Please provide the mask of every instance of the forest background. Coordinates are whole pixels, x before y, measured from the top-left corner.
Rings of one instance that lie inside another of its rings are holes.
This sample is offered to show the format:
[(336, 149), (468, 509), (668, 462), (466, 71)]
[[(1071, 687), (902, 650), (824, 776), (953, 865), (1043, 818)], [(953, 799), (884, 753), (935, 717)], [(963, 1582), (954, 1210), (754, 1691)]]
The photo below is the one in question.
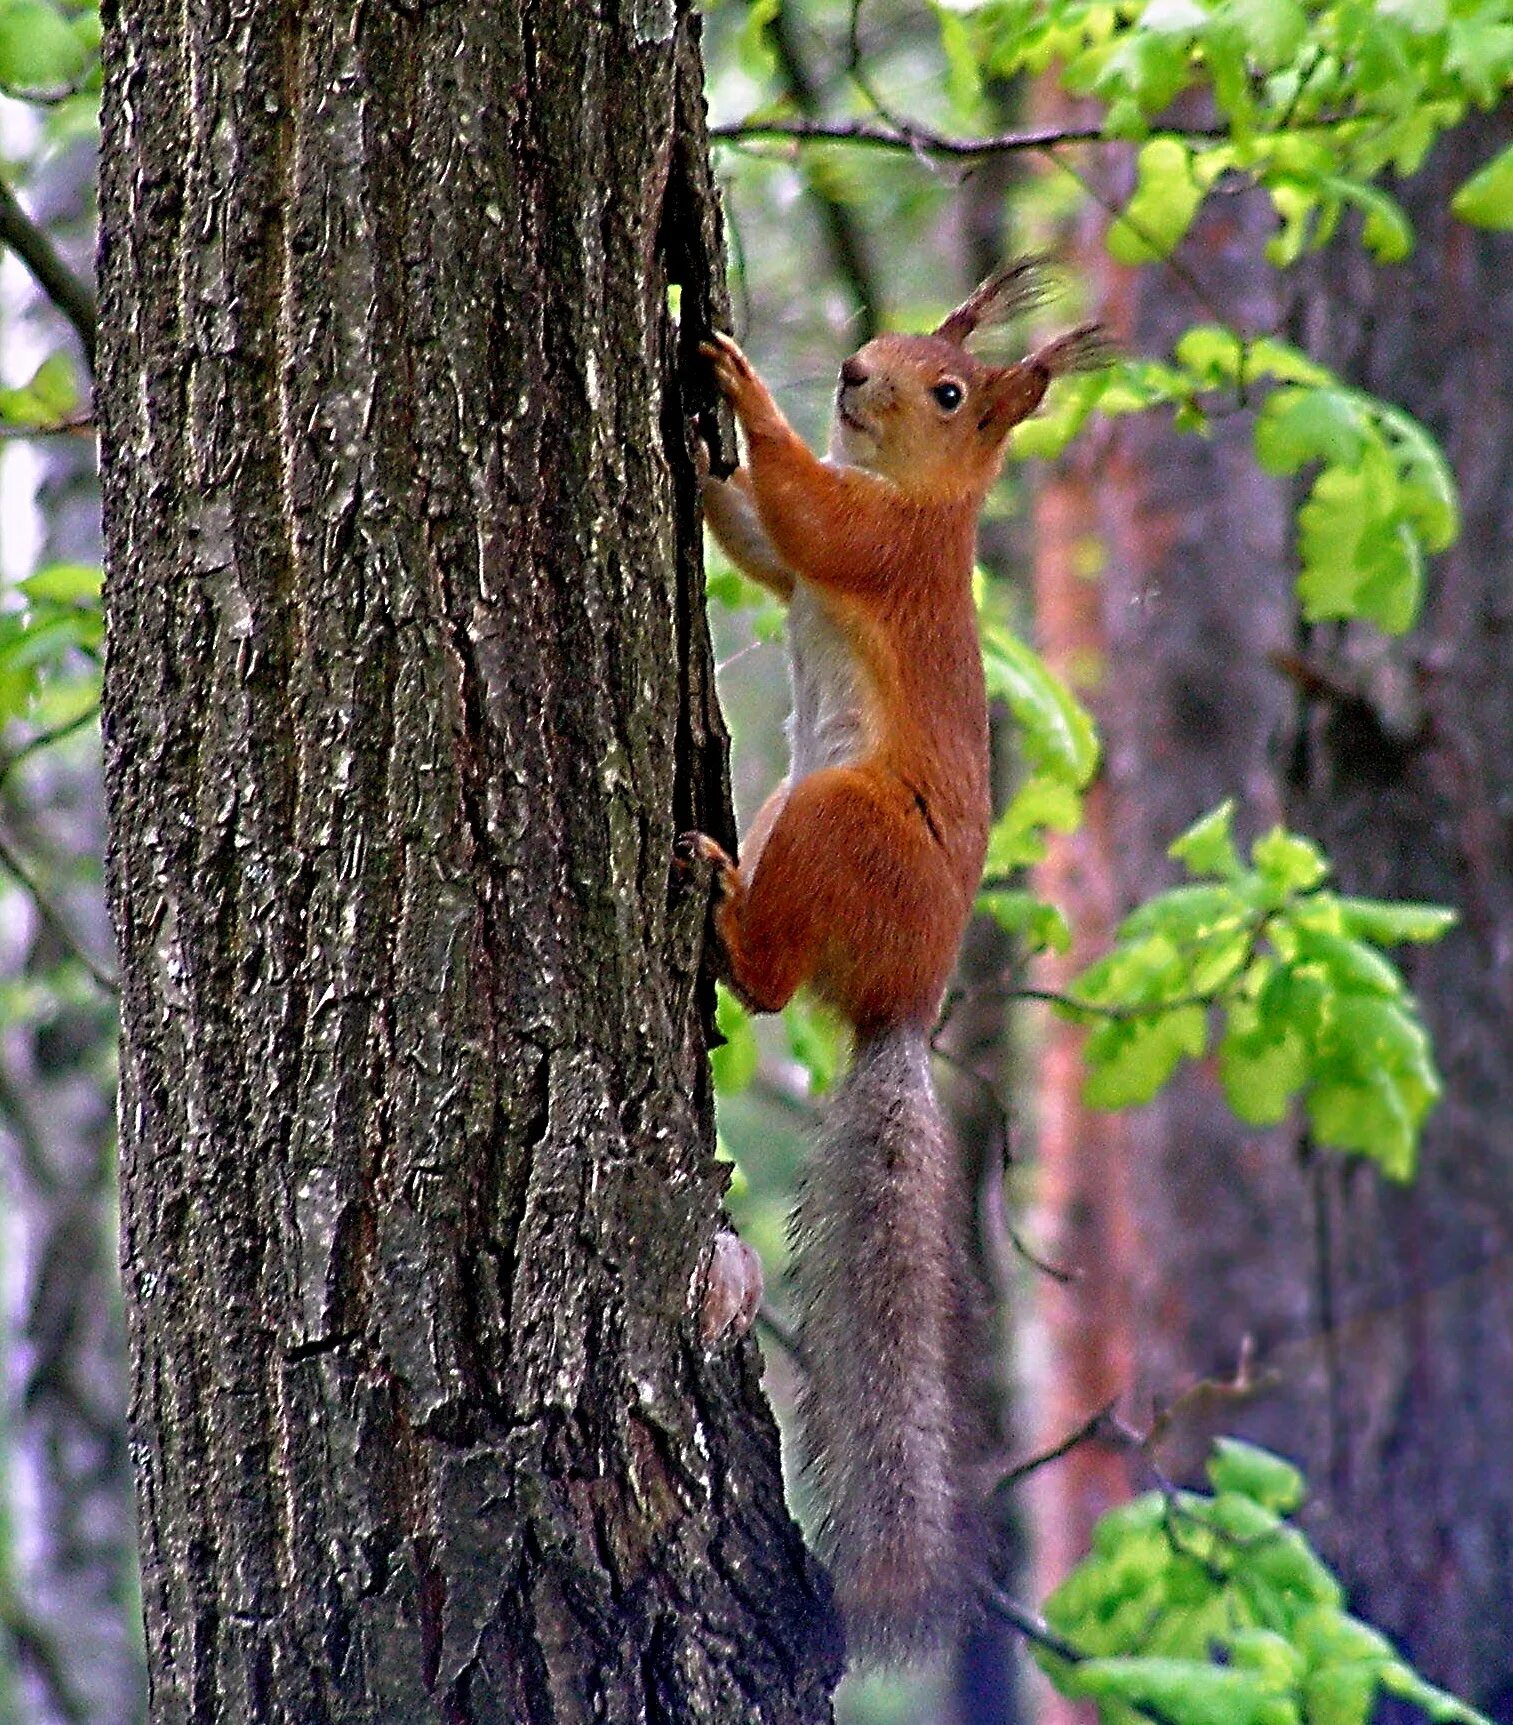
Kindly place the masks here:
[[(1332, 1670), (1338, 1717), (1418, 1717), (1437, 1702), (1336, 1610), (1329, 1635), (1230, 1622), (1233, 1576), (1140, 1649), (1095, 1638), (1119, 1605), (1148, 1623), (1216, 1566), (1136, 1517), (1102, 1536), (1117, 1565), (1048, 1605), (1107, 1510), (1135, 1492), (1158, 1522), (1184, 1488), (1291, 1513), (1341, 1579), (1350, 1610), (1390, 1633), (1421, 1670), (1497, 1719), (1513, 1719), (1513, 1303), (1513, 1139), (1510, 611), (1513, 160), (1504, 95), (1513, 72), (1513, 21), (1498, 4), (1042, 6), (724, 3), (709, 12), (705, 44), (716, 162), (726, 189), (737, 332), (804, 433), (822, 442), (837, 361), (879, 327), (925, 327), (1006, 256), (1041, 250), (1060, 260), (1066, 295), (1047, 315), (1101, 317), (1122, 349), (1107, 375), (1074, 381), (1022, 437), (983, 534), (983, 617), (1004, 803), (978, 922), (936, 1040), (942, 1081), (981, 1178), (983, 1274), (1001, 1293), (1005, 1614), (935, 1672), (856, 1684), (842, 1702), (855, 1720), (1070, 1718), (1041, 1678), (1014, 1676), (1026, 1636), (1068, 1689), (1145, 1717), (1230, 1718)], [(114, 960), (100, 889), (98, 508), (88, 401), (98, 18), (35, 0), (0, 7), (5, 276), (0, 494), (3, 941), (7, 1503), (0, 1603), (8, 1644), (0, 1717), (46, 1721), (141, 1717), (143, 1689), (114, 1219)], [(724, 999), (716, 1070), (735, 1217), (776, 1283), (803, 1130), (837, 1065), (834, 1033), (807, 1009), (756, 1027)], [(716, 561), (710, 577), (740, 806), (747, 814), (782, 770), (780, 618)], [(763, 1336), (775, 1395), (792, 1396), (779, 1312)], [(1251, 1449), (1210, 1450), (1216, 1434), (1244, 1437), (1300, 1464), (1300, 1478)]]

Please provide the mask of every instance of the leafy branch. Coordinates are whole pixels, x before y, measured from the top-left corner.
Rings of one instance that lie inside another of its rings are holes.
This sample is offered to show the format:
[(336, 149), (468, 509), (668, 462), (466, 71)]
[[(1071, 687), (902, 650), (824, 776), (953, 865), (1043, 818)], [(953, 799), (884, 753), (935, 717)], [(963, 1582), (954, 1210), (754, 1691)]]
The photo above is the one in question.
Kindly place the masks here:
[(1224, 1437), (1216, 1441), (1207, 1464), (1208, 1493), (1180, 1489), (1164, 1472), (1154, 1453), (1181, 1406), (1191, 1403), (1201, 1412), (1214, 1397), (1247, 1399), (1259, 1386), (1245, 1348), (1232, 1382), (1200, 1382), (1142, 1433), (1105, 1404), (1055, 1445), (1006, 1472), (994, 1488), (997, 1496), (1086, 1443), (1109, 1443), (1134, 1458), (1153, 1481), (1153, 1489), (1099, 1518), (1088, 1555), (1033, 1614), (993, 1582), (983, 1589), (984, 1607), (1022, 1633), (1043, 1671), (1062, 1695), (1095, 1701), (1104, 1725), (1144, 1719), (1170, 1725), (1296, 1725), (1328, 1719), (1332, 1725), (1366, 1725), (1381, 1695), (1402, 1696), (1437, 1721), (1487, 1725), (1482, 1715), (1420, 1678), (1381, 1634), (1346, 1612), (1344, 1590), (1292, 1521), (1304, 1498), (1303, 1476), (1288, 1461), (1252, 1444)]
[(1061, 1694), (1095, 1701), (1106, 1724), (1152, 1716), (1179, 1725), (1295, 1725), (1328, 1718), (1335, 1725), (1366, 1725), (1380, 1696), (1405, 1698), (1437, 1721), (1487, 1725), (1484, 1716), (1422, 1679), (1383, 1636), (1347, 1612), (1343, 1589), (1291, 1519), (1304, 1501), (1303, 1477), (1284, 1459), (1243, 1441), (1219, 1439), (1207, 1464), (1209, 1493), (1160, 1487), (1103, 1516), (1095, 1530), (1090, 1554), (1050, 1596), (1031, 1642), (1037, 1661)]
[(1351, 897), (1324, 888), (1329, 864), (1311, 842), (1278, 827), (1255, 842), (1247, 869), (1231, 837), (1232, 805), (1226, 802), (1169, 847), (1195, 880), (1148, 900), (1122, 922), (1112, 951), (1080, 975), (1061, 1009), (1071, 1017), (1113, 1007), (1086, 1039), (1087, 1101), (1116, 1109), (1150, 1101), (1184, 1058), (1200, 1059), (1210, 1046), (1210, 1009), (1221, 1009), (1226, 1024), (1218, 1046), (1220, 1082), (1236, 1115), (1254, 1125), (1276, 1124), (1299, 1096), (1319, 1142), (1368, 1155), (1396, 1180), (1410, 1177), (1421, 1123), (1441, 1090), (1428, 1039), (1402, 976), (1379, 950), (1387, 945), (1438, 940), (1456, 923), (1453, 910)]

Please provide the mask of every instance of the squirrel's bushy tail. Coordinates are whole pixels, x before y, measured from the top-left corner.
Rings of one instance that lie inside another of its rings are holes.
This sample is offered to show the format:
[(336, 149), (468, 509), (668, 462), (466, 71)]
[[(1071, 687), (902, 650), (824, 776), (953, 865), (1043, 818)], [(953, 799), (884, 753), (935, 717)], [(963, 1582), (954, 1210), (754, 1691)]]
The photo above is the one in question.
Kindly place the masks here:
[(793, 1220), (794, 1272), (805, 1380), (799, 1403), (804, 1443), (822, 1507), (819, 1547), (834, 1576), (852, 1653), (884, 1661), (926, 1651), (949, 1632), (973, 1594), (980, 1563), (979, 1508), (968, 1482), (979, 1453), (979, 1418), (967, 1389), (977, 1304), (967, 1265), (969, 1195), (934, 1094), (925, 1034), (916, 1026), (859, 1038), (852, 1067), (832, 1100), (813, 1147)]

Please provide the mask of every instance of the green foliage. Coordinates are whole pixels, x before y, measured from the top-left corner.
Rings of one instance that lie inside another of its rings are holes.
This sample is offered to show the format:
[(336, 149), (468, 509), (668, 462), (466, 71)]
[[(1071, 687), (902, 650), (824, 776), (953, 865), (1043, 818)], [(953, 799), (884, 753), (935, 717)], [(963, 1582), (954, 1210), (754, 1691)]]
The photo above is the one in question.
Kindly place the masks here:
[(738, 1095), (750, 1085), (758, 1069), (760, 1053), (750, 1016), (732, 992), (722, 983), (717, 985), (716, 1028), (720, 1041), (711, 1049), (710, 1060), (717, 1089), (724, 1095)]
[(1438, 940), (1456, 921), (1450, 910), (1345, 897), (1324, 888), (1329, 866), (1312, 842), (1277, 828), (1256, 842), (1246, 868), (1232, 839), (1228, 803), (1196, 824), (1170, 847), (1195, 880), (1150, 899), (1123, 921), (1113, 949), (1078, 978), (1067, 1012), (1093, 1020), (1086, 1047), (1088, 1101), (1111, 1109), (1148, 1102), (1183, 1061), (1208, 1052), (1213, 1017), (1222, 1019), (1217, 1065), (1227, 1101), (1241, 1119), (1260, 1126), (1281, 1121), (1298, 1097), (1319, 1142), (1369, 1156), (1395, 1179), (1412, 1173), (1419, 1127), (1440, 1090), (1428, 1039), (1401, 975), (1379, 950), (1382, 945)]
[(92, 566), (61, 564), (45, 567), (18, 584), (25, 601), (21, 607), (0, 611), (0, 730), (18, 720), (43, 728), (70, 727), (98, 706), (98, 659), (103, 633), (99, 594), (100, 570)]
[(706, 591), (709, 599), (727, 610), (744, 614), (756, 640), (771, 642), (782, 638), (785, 626), (785, 613), (782, 604), (767, 590), (745, 576), (726, 558), (712, 538), (706, 538)]
[(1345, 1611), (1343, 1589), (1289, 1518), (1303, 1500), (1302, 1476), (1285, 1460), (1246, 1443), (1221, 1438), (1206, 1469), (1212, 1492), (1154, 1491), (1105, 1515), (1095, 1529), (1091, 1553), (1046, 1600), (1044, 1615), (1050, 1634), (1035, 1657), (1062, 1695), (1095, 1701), (1102, 1725), (1132, 1725), (1155, 1718), (1167, 1725), (1367, 1725), (1379, 1696), (1407, 1697), (1436, 1720), (1488, 1725), (1482, 1716), (1426, 1682), (1401, 1659), (1386, 1638)]
[(47, 357), (37, 368), (27, 383), (16, 387), (0, 387), (0, 424), (31, 429), (49, 429), (78, 413), (81, 403), (74, 368), (65, 354), (56, 352)]
[(1461, 186), (1452, 201), (1452, 212), (1463, 221), (1486, 228), (1505, 229), (1513, 226), (1513, 146), (1509, 146)]
[[(1087, 712), (1034, 651), (1004, 626), (984, 620), (981, 630), (984, 668), (989, 697), (1005, 701), (1016, 723), (1025, 774), (1010, 804), (994, 825), (989, 844), (987, 874), (992, 878), (1037, 861), (1045, 854), (1047, 828), (1071, 832), (1081, 821), (1081, 794), (1098, 766), (1099, 752), (1095, 730)], [(1015, 915), (1000, 899), (997, 912)]]
[(49, 94), (76, 87), (93, 67), (96, 74), (99, 26), (97, 9), (66, 11), (44, 0), (0, 0), (0, 91), (10, 95)]
[[(1346, 209), (1362, 213), (1364, 243), (1385, 263), (1402, 258), (1412, 246), (1412, 231), (1399, 206), (1376, 182), (1385, 170), (1412, 174), (1437, 136), (1475, 108), (1490, 109), (1513, 78), (1513, 24), (1500, 0), (1425, 0), (1424, 4), (1374, 5), (1348, 0), (1150, 0), (1142, 6), (1115, 7), (1086, 0), (988, 0), (955, 10), (967, 15), (978, 65), (998, 77), (1055, 70), (1067, 91), (1102, 101), (1106, 135), (1141, 140), (1162, 132), (1160, 152), (1142, 148), (1137, 190), (1109, 237), (1112, 251), (1129, 262), (1164, 256), (1179, 242), (1199, 202), (1225, 173), (1243, 172), (1267, 190), (1282, 224), (1269, 253), (1280, 266), (1330, 239)], [(1218, 140), (1189, 136), (1163, 123), (1175, 98), (1196, 87), (1208, 91), (1221, 126)], [(956, 16), (945, 51), (954, 63), (963, 58), (963, 19)]]
[(1059, 454), (1095, 409), (1109, 416), (1170, 406), (1180, 422), (1200, 429), (1206, 422), (1211, 398), (1252, 394), (1261, 385), (1271, 385), (1256, 419), (1254, 438), (1258, 461), (1274, 473), (1314, 472), (1311, 489), (1299, 512), (1299, 597), (1307, 620), (1358, 619), (1398, 634), (1413, 626), (1423, 598), (1425, 555), (1447, 548), (1459, 531), (1455, 484), (1442, 452), (1424, 426), (1392, 405), (1349, 387), (1304, 355), (1273, 338), (1247, 342), (1216, 326), (1197, 326), (1182, 336), (1171, 364), (1126, 360), (1097, 375), (1073, 379), (1044, 414), (1017, 429), (1011, 447), (1017, 456)]

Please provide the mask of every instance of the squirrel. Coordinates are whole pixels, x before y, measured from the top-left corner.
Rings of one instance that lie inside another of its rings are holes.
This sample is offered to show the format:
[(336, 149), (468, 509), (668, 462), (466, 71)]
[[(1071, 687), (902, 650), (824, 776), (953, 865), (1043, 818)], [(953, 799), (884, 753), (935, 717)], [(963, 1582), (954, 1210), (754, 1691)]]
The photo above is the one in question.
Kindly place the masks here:
[(971, 1199), (933, 1092), (929, 1040), (981, 878), (990, 825), (988, 716), (972, 588), (977, 518), (1001, 467), (1008, 432), (1039, 405), (1053, 376), (1103, 363), (1099, 328), (1088, 324), (1003, 367), (967, 350), (973, 336), (1038, 304), (1045, 290), (1038, 262), (1028, 259), (997, 272), (927, 335), (881, 334), (841, 365), (828, 456), (817, 458), (794, 431), (736, 342), (723, 333), (700, 345), (743, 431), (747, 462), (725, 479), (703, 478), (705, 518), (737, 567), (787, 602), (792, 697), (789, 774), (751, 822), (736, 863), (707, 835), (685, 834), (680, 854), (713, 865), (714, 925), (730, 985), (750, 1009), (778, 1012), (805, 983), (852, 1027), (853, 1057), (810, 1151), (793, 1224), (804, 1446), (823, 1506), (817, 1544), (832, 1574), (852, 1653), (877, 1661), (912, 1657), (942, 1643), (972, 1606), (985, 1558), (982, 1507), (968, 1481), (985, 1442), (969, 1389), (977, 1296), (968, 1251)]

